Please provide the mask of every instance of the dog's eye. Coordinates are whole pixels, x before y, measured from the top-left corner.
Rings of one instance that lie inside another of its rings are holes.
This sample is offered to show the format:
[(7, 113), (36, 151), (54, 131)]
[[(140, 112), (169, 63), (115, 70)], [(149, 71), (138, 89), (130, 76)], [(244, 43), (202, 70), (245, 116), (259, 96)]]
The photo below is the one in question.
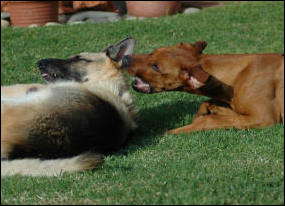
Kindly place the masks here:
[(76, 62), (83, 61), (88, 62), (92, 62), (92, 60), (87, 59), (79, 55), (77, 55), (73, 57), (69, 60), (72, 62)]
[(160, 72), (159, 67), (158, 68), (157, 64), (152, 64), (152, 67), (155, 71)]
[(70, 61), (80, 61), (81, 60), (81, 56), (79, 55), (75, 55), (77, 56), (72, 56), (74, 57), (70, 58)]

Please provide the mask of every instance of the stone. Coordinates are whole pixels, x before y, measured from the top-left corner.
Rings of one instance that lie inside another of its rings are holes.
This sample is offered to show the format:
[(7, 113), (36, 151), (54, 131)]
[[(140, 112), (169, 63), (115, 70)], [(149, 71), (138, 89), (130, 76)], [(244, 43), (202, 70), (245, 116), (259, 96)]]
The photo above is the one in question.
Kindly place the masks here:
[(84, 24), (84, 22), (82, 21), (74, 21), (67, 24), (71, 25)]
[(36, 24), (31, 24), (27, 27), (30, 28), (34, 28), (39, 26)]
[(9, 21), (2, 19), (1, 20), (1, 27), (9, 27), (10, 25)]
[(66, 23), (67, 23), (67, 22), (72, 15), (73, 14), (62, 14), (58, 16), (58, 22), (63, 24)]
[[(145, 17), (138, 17), (134, 16), (126, 15), (125, 20), (143, 20), (147, 18)], [(153, 18), (154, 18), (154, 17), (153, 16)]]
[(60, 23), (56, 22), (49, 22), (44, 25), (46, 26), (55, 26), (62, 25)]
[(187, 14), (192, 13), (200, 12), (200, 9), (192, 7), (188, 8), (187, 8), (182, 12), (185, 13), (189, 13)]
[(73, 14), (68, 20), (67, 23), (69, 23), (69, 24), (73, 22), (80, 21), (96, 22), (96, 23), (113, 21), (117, 21), (121, 20), (121, 18), (118, 13), (112, 12), (94, 11), (84, 11)]
[(125, 20), (136, 20), (137, 18), (138, 17), (127, 15), (126, 14)]

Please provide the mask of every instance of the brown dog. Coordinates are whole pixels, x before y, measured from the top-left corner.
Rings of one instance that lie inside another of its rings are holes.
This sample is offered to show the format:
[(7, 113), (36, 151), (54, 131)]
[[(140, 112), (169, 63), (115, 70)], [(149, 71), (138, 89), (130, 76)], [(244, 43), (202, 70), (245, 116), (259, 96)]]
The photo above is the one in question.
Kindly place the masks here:
[(125, 57), (123, 60), (125, 66), (130, 74), (137, 77), (133, 83), (133, 88), (137, 91), (145, 93), (150, 93), (166, 91), (185, 91), (193, 94), (197, 94), (212, 97), (209, 101), (203, 102), (200, 106), (199, 110), (194, 119), (192, 124), (179, 128), (168, 131), (168, 133), (176, 134), (209, 129), (224, 128), (229, 128), (234, 127), (238, 129), (259, 128), (276, 124), (284, 120), (284, 54), (228, 54), (218, 55), (202, 54), (203, 49), (206, 47), (207, 43), (203, 41), (194, 44), (186, 43), (181, 43), (174, 46), (158, 48), (149, 55), (141, 54)]

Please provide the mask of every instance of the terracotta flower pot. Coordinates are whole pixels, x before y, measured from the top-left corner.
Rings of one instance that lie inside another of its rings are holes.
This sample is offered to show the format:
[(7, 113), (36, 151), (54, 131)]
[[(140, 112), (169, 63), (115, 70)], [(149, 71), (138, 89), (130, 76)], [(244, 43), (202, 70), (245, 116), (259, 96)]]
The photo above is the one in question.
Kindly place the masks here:
[(40, 26), (43, 25), (48, 22), (57, 22), (58, 20), (58, 1), (9, 1), (8, 4), (8, 10), (10, 14), (10, 17), (12, 26), (28, 26), (31, 24), (36, 24)]
[(132, 16), (143, 17), (156, 17), (174, 14), (180, 11), (181, 7), (181, 2), (179, 1), (127, 1), (127, 6), (128, 14)]

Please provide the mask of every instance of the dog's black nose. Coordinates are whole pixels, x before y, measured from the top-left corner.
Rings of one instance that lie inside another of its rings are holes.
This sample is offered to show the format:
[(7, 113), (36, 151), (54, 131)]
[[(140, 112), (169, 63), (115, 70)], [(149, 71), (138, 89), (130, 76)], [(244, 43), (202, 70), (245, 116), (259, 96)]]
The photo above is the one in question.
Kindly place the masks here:
[(125, 55), (124, 57), (123, 55), (122, 62), (122, 67), (125, 68), (129, 67), (131, 63), (131, 56), (129, 55)]

